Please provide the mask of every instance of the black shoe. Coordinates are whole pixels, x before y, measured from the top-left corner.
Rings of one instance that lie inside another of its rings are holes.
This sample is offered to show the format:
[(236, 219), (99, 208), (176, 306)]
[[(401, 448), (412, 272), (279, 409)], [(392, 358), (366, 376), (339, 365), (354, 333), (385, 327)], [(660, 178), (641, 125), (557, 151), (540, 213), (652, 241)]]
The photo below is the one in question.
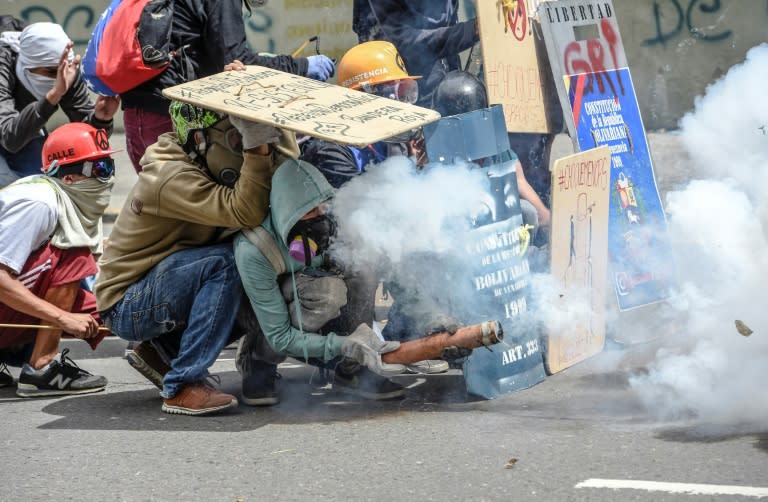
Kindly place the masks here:
[(279, 397), (276, 386), (276, 380), (281, 378), (276, 365), (252, 362), (249, 367), (248, 374), (243, 377), (242, 384), (242, 402), (247, 405), (254, 406), (271, 406), (279, 403)]
[(163, 378), (171, 369), (151, 341), (145, 341), (135, 345), (130, 353), (127, 354), (126, 358), (129, 364), (151, 382), (159, 389), (163, 390)]
[(383, 400), (397, 398), (404, 396), (405, 392), (404, 387), (365, 368), (362, 368), (354, 374), (349, 375), (337, 370), (334, 379), (333, 388), (338, 391), (356, 395), (366, 399), (377, 400)]
[(10, 373), (5, 363), (0, 363), (0, 388), (12, 385), (14, 382), (14, 378)]
[(107, 384), (106, 377), (93, 375), (81, 369), (67, 356), (69, 349), (65, 348), (55, 359), (45, 367), (39, 370), (35, 370), (28, 364), (24, 364), (18, 380), (18, 384), (16, 394), (21, 397), (36, 397), (81, 394), (97, 392), (103, 390)]

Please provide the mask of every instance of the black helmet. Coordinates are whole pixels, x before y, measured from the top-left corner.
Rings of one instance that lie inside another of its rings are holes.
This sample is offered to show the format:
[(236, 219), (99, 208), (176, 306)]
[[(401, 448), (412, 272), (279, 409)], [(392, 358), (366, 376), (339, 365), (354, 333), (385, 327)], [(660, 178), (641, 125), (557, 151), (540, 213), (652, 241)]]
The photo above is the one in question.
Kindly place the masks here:
[(458, 70), (453, 70), (446, 75), (433, 94), (432, 108), (437, 111), (443, 116), (455, 115), (489, 107), (486, 88), (482, 82), (470, 73)]
[(309, 163), (318, 168), (333, 188), (339, 188), (345, 183), (360, 173), (357, 160), (350, 147), (315, 138), (311, 138), (301, 144), (301, 153), (299, 159)]

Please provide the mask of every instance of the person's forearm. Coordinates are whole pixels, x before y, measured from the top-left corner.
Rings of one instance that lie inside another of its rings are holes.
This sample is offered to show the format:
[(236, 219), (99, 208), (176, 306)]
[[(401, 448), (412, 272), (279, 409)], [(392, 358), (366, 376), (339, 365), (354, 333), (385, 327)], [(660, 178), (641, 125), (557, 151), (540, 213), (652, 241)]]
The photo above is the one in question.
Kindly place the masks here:
[(326, 361), (330, 361), (341, 354), (341, 341), (334, 332), (326, 335), (299, 330), (290, 326), (284, 330), (264, 330), (265, 338), (276, 353), (300, 359), (309, 358), (317, 358)]
[(58, 326), (61, 316), (67, 313), (54, 305), (36, 296), (19, 281), (11, 276), (7, 271), (0, 270), (0, 302), (15, 310)]
[(0, 126), (0, 145), (10, 152), (14, 153), (19, 151), (33, 139), (40, 136), (40, 132), (50, 117), (56, 111), (57, 107), (51, 106), (44, 98), (28, 105), (23, 109), (17, 112), (5, 103), (0, 104), (0, 118), (3, 122)]

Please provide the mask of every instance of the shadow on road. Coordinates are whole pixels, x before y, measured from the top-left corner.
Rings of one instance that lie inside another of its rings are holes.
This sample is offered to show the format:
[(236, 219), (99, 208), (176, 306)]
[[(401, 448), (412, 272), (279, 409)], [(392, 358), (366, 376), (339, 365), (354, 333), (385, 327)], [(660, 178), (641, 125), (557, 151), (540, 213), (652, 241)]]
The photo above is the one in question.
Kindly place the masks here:
[[(373, 401), (361, 399), (334, 391), (327, 386), (319, 387), (309, 383), (310, 371), (294, 371), (284, 375), (278, 384), (281, 394), (281, 403), (271, 407), (252, 407), (241, 404), (235, 409), (216, 415), (197, 417), (171, 415), (160, 412), (162, 401), (157, 390), (149, 386), (140, 390), (117, 391), (53, 400), (41, 410), (45, 413), (61, 417), (44, 424), (41, 429), (179, 431), (201, 431), (228, 432), (251, 431), (269, 424), (302, 424), (344, 422), (362, 420), (383, 420), (409, 412), (462, 411), (473, 409), (477, 404), (468, 401), (461, 372), (425, 377), (417, 375), (400, 376), (395, 379), (407, 388), (406, 396), (400, 400)], [(240, 396), (240, 381), (238, 372), (221, 373), (221, 390)]]
[(684, 443), (716, 443), (752, 437), (755, 441), (753, 445), (756, 449), (768, 454), (768, 425), (748, 424), (731, 425), (701, 423), (684, 426), (680, 426), (664, 429), (655, 436), (665, 441)]

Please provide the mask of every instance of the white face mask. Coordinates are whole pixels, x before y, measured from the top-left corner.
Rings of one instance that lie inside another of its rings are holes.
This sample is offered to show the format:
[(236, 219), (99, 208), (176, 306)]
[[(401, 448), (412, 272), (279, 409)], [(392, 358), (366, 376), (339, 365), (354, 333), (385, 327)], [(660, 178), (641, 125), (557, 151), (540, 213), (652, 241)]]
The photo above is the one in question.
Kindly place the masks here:
[[(48, 91), (52, 89), (55, 82), (53, 78), (47, 77), (29, 72), (33, 68), (58, 67), (63, 51), (69, 42), (69, 38), (60, 25), (48, 22), (32, 23), (22, 31), (19, 37), (19, 48), (15, 71), (20, 83), (38, 100), (43, 99)], [(68, 56), (68, 62), (73, 61), (74, 53), (70, 50)]]
[(26, 78), (22, 82), (25, 88), (27, 88), (34, 97), (39, 100), (45, 97), (48, 92), (53, 88), (56, 79), (34, 73), (26, 69), (22, 72)]

